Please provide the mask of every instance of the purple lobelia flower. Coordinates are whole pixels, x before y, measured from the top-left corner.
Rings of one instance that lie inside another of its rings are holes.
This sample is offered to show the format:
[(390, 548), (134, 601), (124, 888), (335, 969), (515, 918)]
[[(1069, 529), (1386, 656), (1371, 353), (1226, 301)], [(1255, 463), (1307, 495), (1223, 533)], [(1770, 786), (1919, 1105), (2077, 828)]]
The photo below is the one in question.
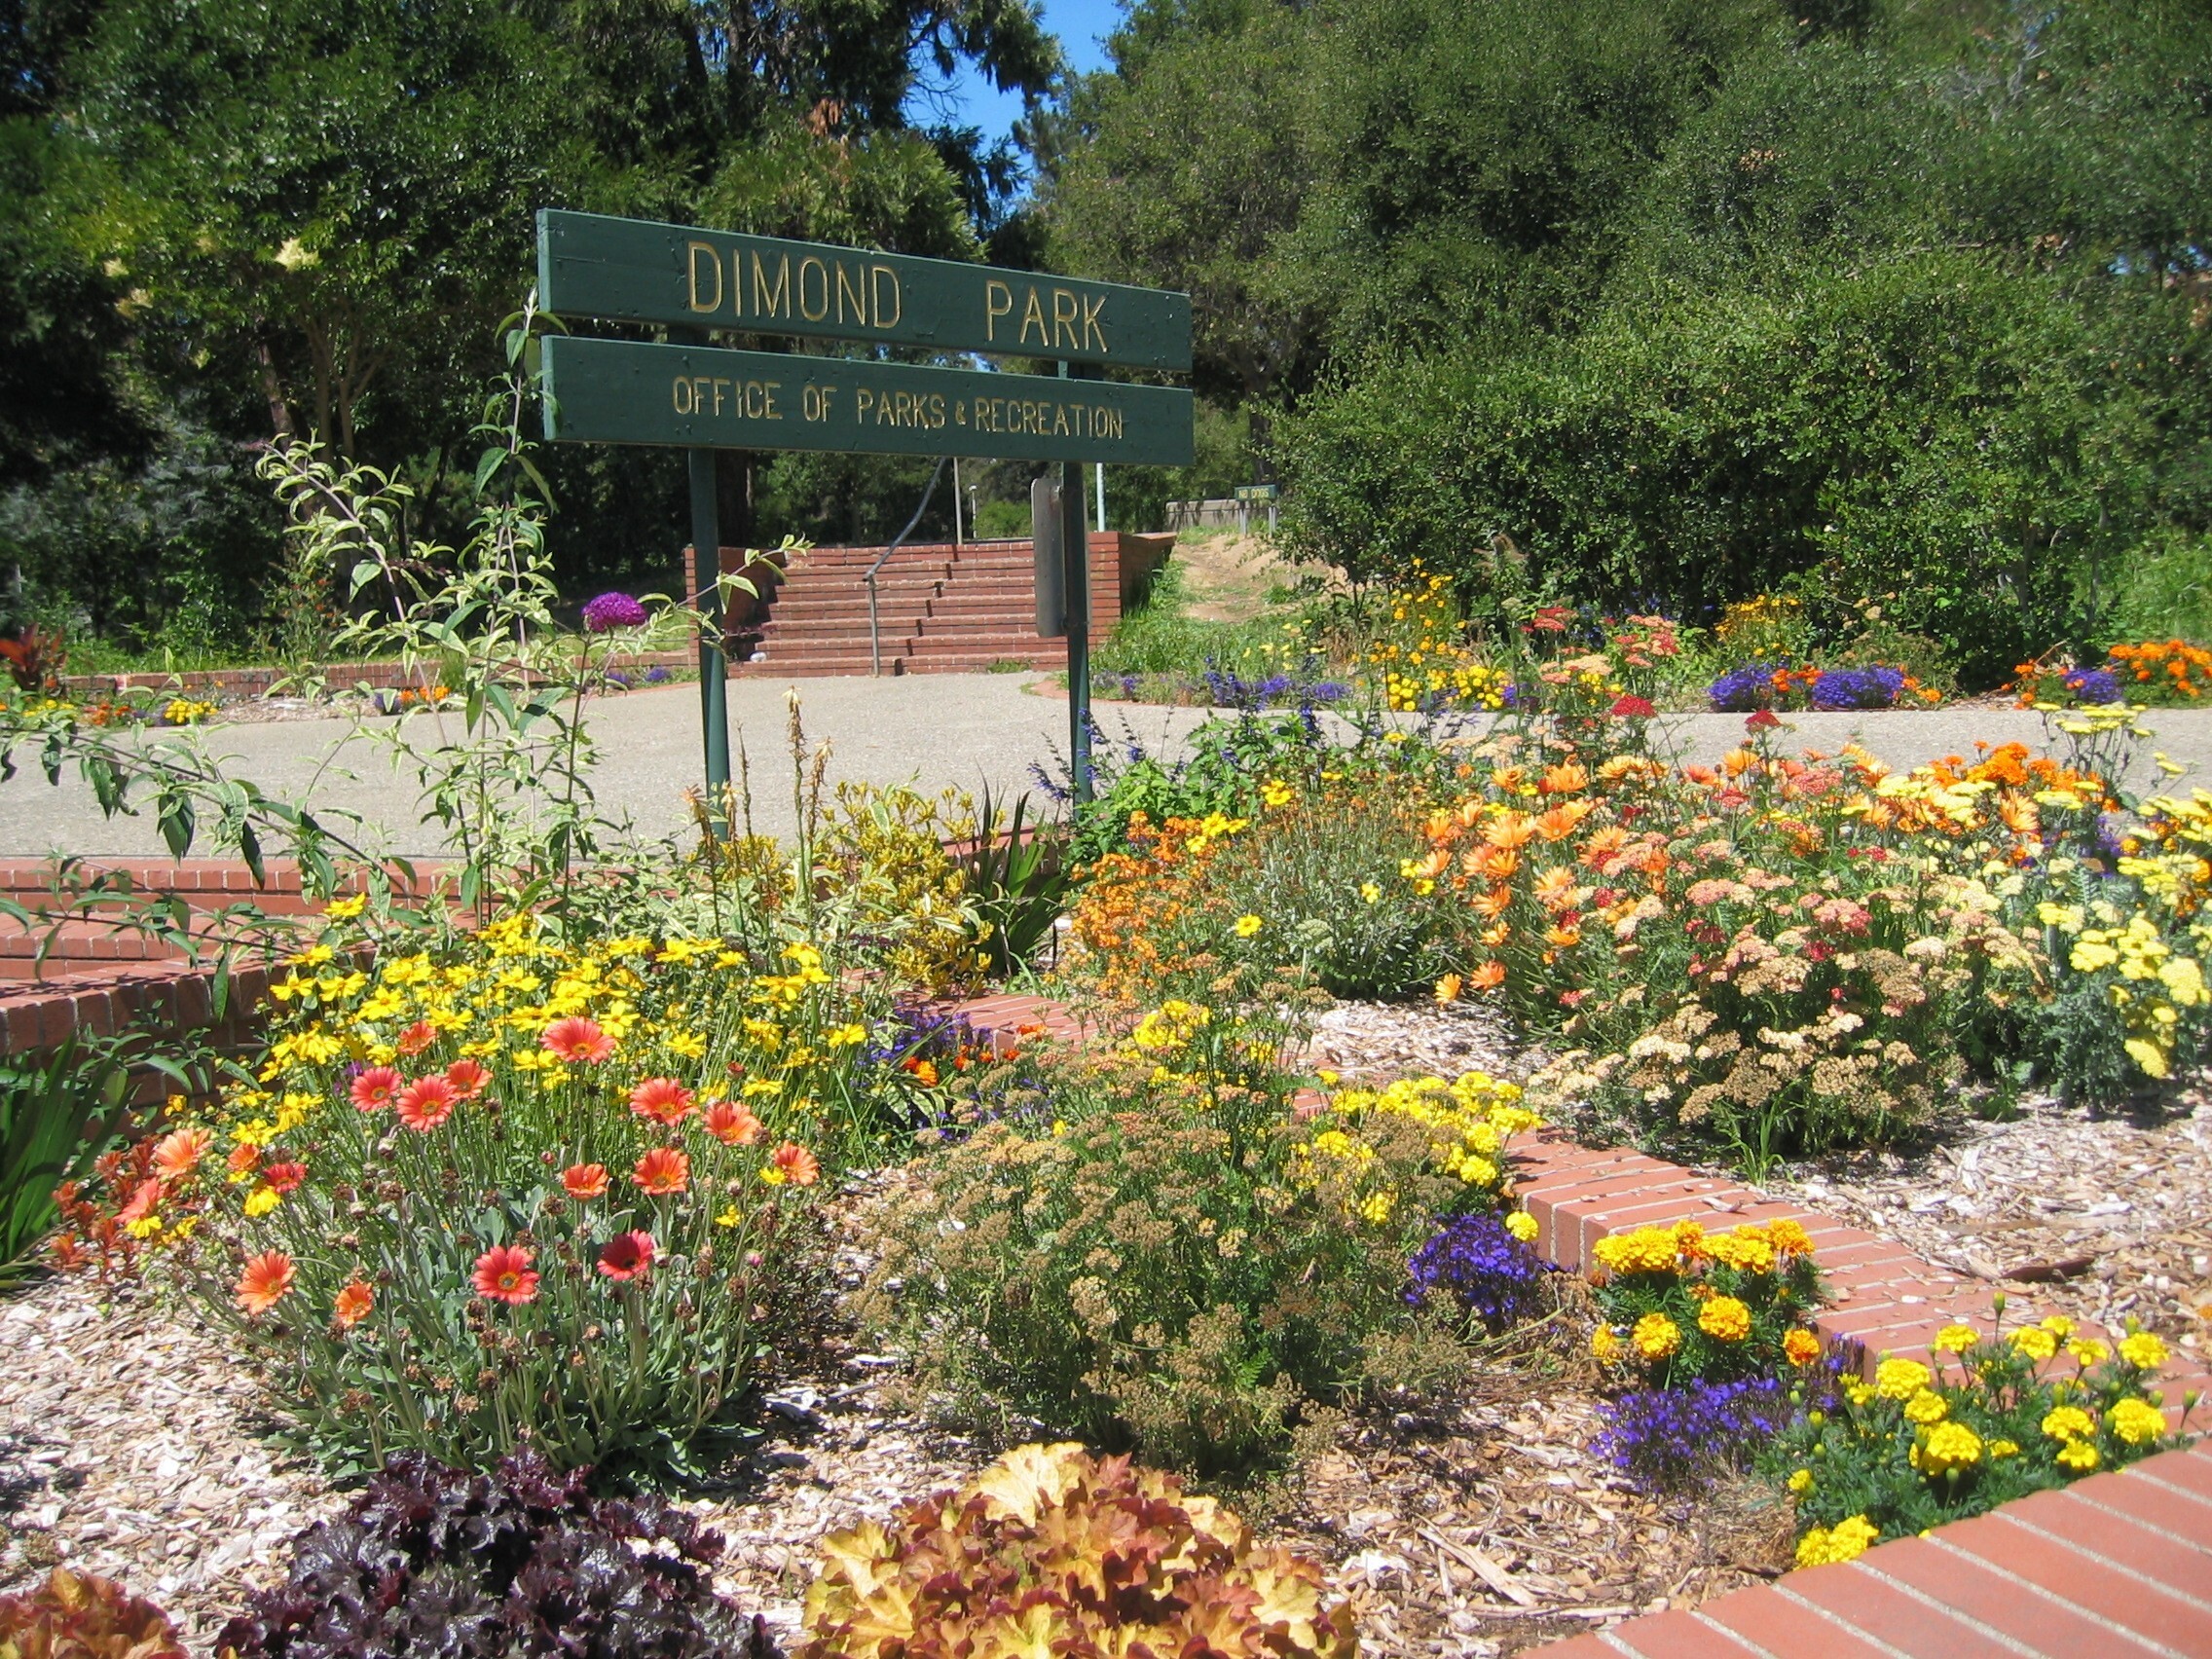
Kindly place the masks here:
[(1407, 1297), (1416, 1302), (1432, 1295), (1449, 1295), (1494, 1333), (1536, 1310), (1540, 1283), (1551, 1269), (1510, 1234), (1498, 1216), (1480, 1214), (1445, 1218), (1438, 1232), (1417, 1251), (1408, 1266), (1414, 1284)]
[(605, 633), (617, 628), (638, 626), (645, 622), (647, 614), (643, 605), (632, 596), (618, 592), (607, 592), (589, 601), (582, 608), (582, 622), (588, 632)]
[(1793, 1411), (1785, 1383), (1774, 1379), (1752, 1378), (1717, 1384), (1696, 1379), (1683, 1387), (1633, 1389), (1604, 1406), (1605, 1423), (1595, 1448), (1646, 1490), (1682, 1486), (1746, 1461), (1788, 1422)]
[(1778, 665), (1759, 662), (1744, 665), (1718, 678), (1709, 685), (1707, 694), (1714, 709), (1718, 712), (1746, 713), (1772, 707), (1775, 700), (1774, 675), (1778, 672)]
[(2120, 702), (2122, 697), (2118, 679), (2112, 671), (2100, 668), (2074, 670), (2063, 677), (2062, 683), (2081, 705), (2101, 705)]
[(1815, 710), (1867, 710), (1893, 708), (1903, 686), (1904, 676), (1901, 670), (1884, 665), (1825, 671), (1816, 678), (1811, 692), (1811, 704)]

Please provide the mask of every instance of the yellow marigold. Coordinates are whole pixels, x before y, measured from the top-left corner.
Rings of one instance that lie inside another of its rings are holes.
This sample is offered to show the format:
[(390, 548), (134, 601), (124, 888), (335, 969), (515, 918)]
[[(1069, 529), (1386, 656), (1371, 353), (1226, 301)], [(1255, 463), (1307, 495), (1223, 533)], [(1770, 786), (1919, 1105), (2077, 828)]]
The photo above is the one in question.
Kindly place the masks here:
[(1729, 1296), (1713, 1296), (1699, 1310), (1698, 1323), (1701, 1330), (1717, 1341), (1728, 1343), (1742, 1342), (1750, 1335), (1751, 1324), (1750, 1309), (1741, 1301)]
[(1798, 1542), (1795, 1561), (1799, 1567), (1844, 1563), (1855, 1560), (1879, 1538), (1879, 1531), (1862, 1514), (1839, 1522), (1831, 1529), (1813, 1528)]
[(1677, 1250), (1674, 1233), (1671, 1229), (1643, 1228), (1622, 1235), (1617, 1235), (1599, 1240), (1594, 1247), (1594, 1254), (1600, 1265), (1615, 1274), (1672, 1272), (1677, 1269)]
[(2116, 1434), (2128, 1445), (2143, 1445), (2155, 1442), (2165, 1434), (2165, 1420), (2163, 1413), (2155, 1405), (2141, 1398), (2130, 1397), (2122, 1399), (2108, 1412), (2107, 1419)]
[(2056, 1351), (2056, 1338), (2049, 1332), (2037, 1327), (2027, 1327), (2011, 1331), (2009, 1340), (2014, 1348), (2039, 1363), (2049, 1360)]
[(2093, 1471), (2100, 1461), (2098, 1451), (2092, 1441), (2077, 1440), (2064, 1444), (2056, 1454), (2056, 1461), (2063, 1467), (2076, 1474), (2083, 1474)]
[(1810, 1490), (1814, 1483), (1812, 1471), (1808, 1468), (1799, 1468), (1791, 1473), (1786, 1482), (1788, 1492), (1800, 1494)]
[(1903, 1414), (1909, 1421), (1922, 1425), (1930, 1425), (1943, 1420), (1948, 1416), (1948, 1406), (1942, 1396), (1929, 1389), (1922, 1389), (1904, 1403)]
[(1611, 1364), (1619, 1357), (1621, 1346), (1618, 1337), (1610, 1326), (1601, 1324), (1594, 1330), (1591, 1341), (1591, 1348), (1594, 1356), (1601, 1364)]
[(1708, 1253), (1716, 1261), (1745, 1272), (1764, 1272), (1772, 1270), (1775, 1260), (1775, 1249), (1763, 1235), (1746, 1227), (1729, 1233), (1713, 1235), (1707, 1242)]
[(2051, 1333), (2054, 1337), (2062, 1341), (2071, 1336), (2075, 1328), (2074, 1321), (2065, 1315), (2053, 1314), (2043, 1319), (2040, 1323), (2041, 1328)]
[(2068, 1343), (2066, 1352), (2084, 1368), (2101, 1364), (2110, 1359), (2113, 1351), (2109, 1344), (2095, 1339), (2076, 1339)]
[(1931, 1346), (1935, 1351), (1957, 1354), (1964, 1352), (1972, 1346), (1977, 1339), (1977, 1334), (1972, 1328), (1962, 1323), (1954, 1323), (1941, 1328)]
[(1885, 1399), (1902, 1401), (1927, 1388), (1933, 1380), (1933, 1375), (1927, 1366), (1917, 1361), (1900, 1358), (1885, 1358), (1877, 1366), (1874, 1389)]
[(2154, 1370), (2163, 1365), (2168, 1357), (2167, 1349), (2161, 1339), (2151, 1332), (2133, 1332), (2119, 1344), (2120, 1356), (2128, 1364), (2143, 1370)]
[(1915, 1460), (1922, 1473), (1931, 1479), (1939, 1479), (1970, 1467), (1981, 1459), (1983, 1449), (1982, 1440), (1972, 1429), (1958, 1421), (1943, 1421), (1928, 1430), (1925, 1438), (1915, 1450)]
[(1789, 1330), (1784, 1337), (1783, 1346), (1784, 1354), (1789, 1363), (1800, 1368), (1810, 1365), (1819, 1357), (1821, 1350), (1820, 1340), (1814, 1332), (1801, 1328)]
[(2095, 1423), (2085, 1411), (2076, 1406), (2059, 1406), (2050, 1411), (2042, 1420), (2041, 1429), (2047, 1438), (2063, 1441), (2091, 1438), (2095, 1431)]
[(2018, 1455), (2020, 1449), (2016, 1442), (2000, 1438), (1987, 1441), (1985, 1449), (1988, 1456), (1993, 1460)]
[(1792, 1219), (1785, 1218), (1768, 1223), (1765, 1230), (1769, 1241), (1778, 1254), (1812, 1254), (1814, 1246), (1810, 1236), (1800, 1223)]
[(1519, 1241), (1526, 1243), (1534, 1240), (1539, 1231), (1539, 1226), (1533, 1215), (1526, 1211), (1515, 1211), (1505, 1218), (1504, 1225), (1508, 1233)]
[(1632, 1340), (1639, 1352), (1648, 1361), (1660, 1361), (1679, 1350), (1681, 1337), (1680, 1330), (1674, 1320), (1664, 1313), (1646, 1313), (1638, 1320), (1632, 1332)]

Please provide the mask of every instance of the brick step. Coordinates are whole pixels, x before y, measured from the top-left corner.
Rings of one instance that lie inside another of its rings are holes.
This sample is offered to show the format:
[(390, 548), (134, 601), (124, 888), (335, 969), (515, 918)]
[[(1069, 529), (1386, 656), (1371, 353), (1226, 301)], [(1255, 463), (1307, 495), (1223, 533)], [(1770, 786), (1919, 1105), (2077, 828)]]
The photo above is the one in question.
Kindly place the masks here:
[[(865, 614), (856, 625), (850, 618), (838, 616), (786, 616), (779, 613), (756, 631), (760, 640), (802, 638), (830, 638), (866, 643), (868, 630)], [(925, 618), (926, 612), (913, 611), (895, 616), (888, 613), (881, 618), (881, 633), (885, 640), (907, 637)]]

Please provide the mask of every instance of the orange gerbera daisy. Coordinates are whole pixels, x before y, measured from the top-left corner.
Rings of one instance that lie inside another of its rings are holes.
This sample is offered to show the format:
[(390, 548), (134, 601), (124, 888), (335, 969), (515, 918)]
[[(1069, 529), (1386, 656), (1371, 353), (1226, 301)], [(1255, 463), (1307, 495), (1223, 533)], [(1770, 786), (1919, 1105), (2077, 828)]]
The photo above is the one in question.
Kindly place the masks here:
[(606, 1194), (609, 1185), (608, 1172), (604, 1164), (594, 1162), (573, 1164), (563, 1170), (560, 1178), (566, 1192), (571, 1198), (582, 1201), (598, 1198)]
[(1548, 842), (1561, 841), (1571, 835), (1591, 810), (1591, 805), (1586, 799), (1562, 802), (1545, 811), (1535, 821), (1538, 833)]
[(595, 1020), (580, 1016), (568, 1016), (551, 1022), (541, 1035), (541, 1047), (567, 1063), (600, 1063), (611, 1057), (615, 1048), (614, 1042)]
[(180, 1180), (192, 1172), (212, 1142), (211, 1132), (201, 1128), (171, 1130), (157, 1143), (151, 1157), (151, 1166), (156, 1175), (167, 1182)]
[(246, 1259), (235, 1291), (235, 1303), (250, 1316), (257, 1316), (275, 1308), (293, 1287), (297, 1272), (292, 1258), (280, 1251), (272, 1250)]
[(1493, 883), (1509, 882), (1520, 868), (1520, 858), (1517, 852), (1492, 847), (1484, 849), (1474, 857), (1470, 872)]
[(372, 1286), (356, 1277), (337, 1292), (333, 1307), (333, 1319), (342, 1329), (350, 1329), (362, 1321), (373, 1309), (375, 1300)]
[(436, 1029), (427, 1020), (417, 1020), (399, 1034), (395, 1042), (396, 1052), (403, 1057), (410, 1057), (424, 1051), (435, 1042)]
[(702, 1121), (708, 1132), (726, 1145), (735, 1146), (752, 1144), (758, 1139), (762, 1131), (761, 1124), (748, 1108), (726, 1101), (716, 1101), (707, 1108)]
[(534, 1256), (528, 1248), (500, 1244), (485, 1252), (474, 1265), (473, 1285), (478, 1294), (490, 1300), (519, 1306), (535, 1299), (540, 1275), (530, 1267)]
[(479, 1096), (490, 1081), (490, 1074), (480, 1062), (471, 1058), (462, 1058), (448, 1066), (444, 1075), (461, 1099), (472, 1100)]
[(1477, 990), (1494, 988), (1503, 983), (1506, 977), (1506, 968), (1500, 963), (1492, 960), (1474, 969), (1468, 977), (1468, 984)]
[(1513, 812), (1497, 818), (1485, 830), (1484, 840), (1492, 847), (1507, 851), (1516, 849), (1528, 843), (1535, 835), (1535, 822), (1529, 814)]
[(352, 1081), (350, 1091), (352, 1104), (364, 1113), (377, 1111), (390, 1105), (404, 1085), (404, 1080), (397, 1070), (388, 1066), (375, 1066), (364, 1069)]
[(819, 1164), (814, 1155), (802, 1146), (787, 1142), (778, 1146), (771, 1155), (770, 1164), (777, 1177), (797, 1186), (811, 1186), (819, 1177)]
[(1543, 793), (1551, 794), (1571, 794), (1578, 793), (1589, 787), (1589, 774), (1579, 763), (1566, 762), (1547, 769), (1539, 787)]
[(633, 1178), (641, 1191), (649, 1196), (665, 1196), (684, 1192), (688, 1185), (689, 1163), (687, 1155), (678, 1149), (665, 1147), (650, 1150), (638, 1161), (633, 1170)]
[(442, 1124), (451, 1117), (460, 1094), (443, 1075), (433, 1074), (410, 1084), (399, 1095), (395, 1107), (396, 1116), (405, 1126), (418, 1132), (426, 1133)]
[(694, 1109), (694, 1092), (672, 1077), (654, 1077), (639, 1083), (629, 1092), (629, 1103), (636, 1116), (672, 1126), (682, 1122)]

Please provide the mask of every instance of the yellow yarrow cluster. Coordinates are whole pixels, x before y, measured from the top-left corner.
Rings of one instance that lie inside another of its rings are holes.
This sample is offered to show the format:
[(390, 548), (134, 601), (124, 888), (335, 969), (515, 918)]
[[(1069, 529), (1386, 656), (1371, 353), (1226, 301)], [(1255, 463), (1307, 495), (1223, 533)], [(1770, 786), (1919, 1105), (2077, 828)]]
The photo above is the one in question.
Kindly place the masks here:
[(1468, 1072), (1450, 1082), (1435, 1076), (1394, 1082), (1381, 1090), (1342, 1089), (1331, 1098), (1331, 1110), (1339, 1120), (1355, 1124), (1364, 1115), (1394, 1116), (1414, 1121), (1430, 1131), (1433, 1160), (1438, 1170), (1487, 1192), (1503, 1192), (1505, 1178), (1500, 1155), (1511, 1136), (1537, 1126), (1541, 1119), (1521, 1105), (1522, 1088), (1480, 1072)]

